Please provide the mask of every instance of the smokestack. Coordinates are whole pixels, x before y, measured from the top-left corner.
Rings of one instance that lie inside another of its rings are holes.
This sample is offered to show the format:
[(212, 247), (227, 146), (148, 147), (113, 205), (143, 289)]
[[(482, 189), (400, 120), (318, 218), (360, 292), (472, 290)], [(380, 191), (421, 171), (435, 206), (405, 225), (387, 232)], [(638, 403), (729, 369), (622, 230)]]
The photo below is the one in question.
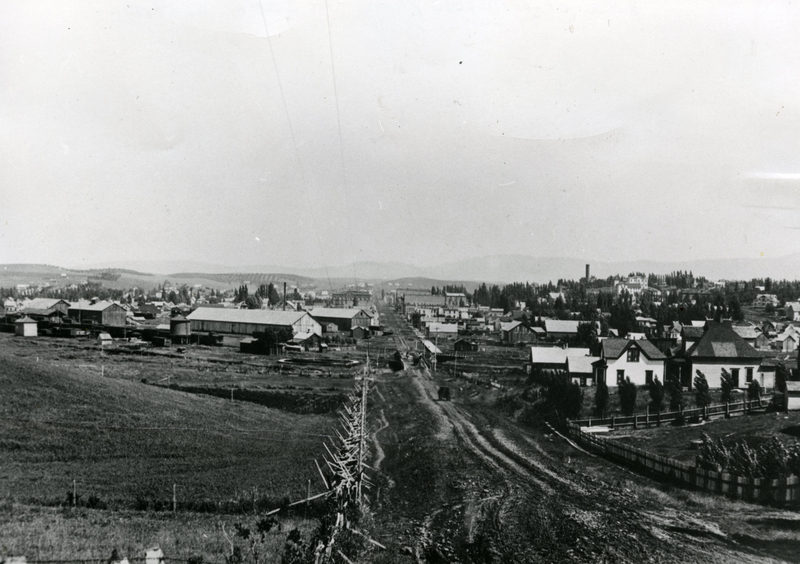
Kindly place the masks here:
[(286, 302), (287, 294), (286, 296), (287, 288), (286, 282), (284, 282), (283, 287), (283, 309), (285, 312), (286, 306)]
[(585, 267), (586, 277), (586, 281), (588, 284), (590, 277), (590, 265), (588, 264), (587, 263)]

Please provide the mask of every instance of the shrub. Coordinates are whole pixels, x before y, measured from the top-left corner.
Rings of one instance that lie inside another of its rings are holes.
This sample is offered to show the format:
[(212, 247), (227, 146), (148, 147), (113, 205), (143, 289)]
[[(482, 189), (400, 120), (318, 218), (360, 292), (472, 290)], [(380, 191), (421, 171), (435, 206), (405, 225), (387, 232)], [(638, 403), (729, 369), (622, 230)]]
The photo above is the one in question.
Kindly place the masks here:
[(596, 386), (594, 414), (597, 417), (604, 417), (607, 407), (609, 396), (608, 386), (604, 380), (600, 380)]
[(749, 383), (747, 394), (748, 394), (748, 399), (752, 401), (760, 400), (761, 391), (761, 387), (758, 381), (754, 380)]
[(732, 392), (734, 385), (731, 374), (723, 368), (721, 371), (721, 399), (722, 403), (727, 403), (731, 401), (732, 397)]
[(694, 380), (695, 392), (695, 400), (698, 407), (706, 407), (711, 404), (711, 398), (709, 386), (705, 375), (700, 370), (696, 370), (697, 375)]
[(545, 400), (548, 411), (556, 414), (558, 418), (562, 418), (573, 419), (579, 416), (582, 408), (583, 394), (578, 384), (572, 383), (568, 380), (565, 373), (562, 372), (553, 376), (550, 384), (547, 389), (545, 396)]
[(659, 412), (662, 410), (664, 398), (664, 386), (656, 376), (650, 384), (648, 389), (651, 400), (650, 406), (654, 411)]
[(669, 406), (671, 411), (679, 411), (683, 406), (683, 391), (679, 378), (674, 378), (667, 382), (667, 390), (669, 394), (670, 400)]
[(638, 389), (636, 385), (630, 381), (630, 377), (626, 377), (618, 386), (618, 392), (622, 411), (624, 415), (629, 416), (634, 414)]

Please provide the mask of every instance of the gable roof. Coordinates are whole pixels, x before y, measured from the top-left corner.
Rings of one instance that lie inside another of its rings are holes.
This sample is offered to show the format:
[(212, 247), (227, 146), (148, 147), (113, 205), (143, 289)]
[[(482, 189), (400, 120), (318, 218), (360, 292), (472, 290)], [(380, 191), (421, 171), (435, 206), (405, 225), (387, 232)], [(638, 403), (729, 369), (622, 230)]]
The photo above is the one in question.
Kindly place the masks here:
[(556, 333), (577, 333), (579, 325), (579, 321), (565, 320), (545, 320), (545, 329), (547, 333), (555, 332)]
[(690, 347), (686, 352), (686, 356), (696, 358), (762, 358), (761, 354), (757, 351), (740, 336), (734, 330), (730, 324), (708, 321), (705, 333), (702, 338)]
[(372, 317), (363, 310), (359, 308), (315, 308), (308, 312), (314, 317), (330, 318), (343, 319), (351, 319), (355, 317), (359, 314), (363, 313), (369, 317)]
[(501, 331), (507, 332), (517, 328), (523, 324), (519, 321), (510, 321), (512, 322), (505, 323), (501, 323), (500, 327)]
[(588, 356), (591, 351), (587, 348), (572, 348), (550, 347), (531, 347), (531, 361), (535, 364), (565, 364), (567, 357), (578, 356)]
[(66, 304), (69, 308), (70, 303), (65, 300), (61, 299), (53, 298), (35, 298), (25, 303), (25, 309), (45, 310), (53, 308), (56, 304), (61, 303)]
[(212, 308), (200, 307), (189, 314), (185, 318), (191, 321), (203, 321), (260, 324), (266, 325), (289, 326), (293, 325), (309, 313), (304, 311), (299, 312), (293, 311), (258, 310), (222, 308)]
[(599, 357), (589, 356), (568, 356), (566, 360), (567, 370), (570, 374), (591, 374), (593, 371), (592, 363), (601, 359)]
[(609, 338), (602, 341), (602, 357), (609, 359), (618, 359), (630, 348), (637, 348), (650, 360), (665, 360), (667, 356), (648, 340), (634, 340), (614, 338)]
[(69, 307), (70, 310), (93, 311), (104, 311), (109, 308), (113, 306), (121, 309), (119, 305), (109, 301), (99, 301), (93, 304), (89, 302), (85, 301), (80, 301), (78, 302), (73, 302)]
[(761, 333), (753, 327), (745, 326), (732, 326), (733, 330), (741, 337), (744, 339), (756, 339)]

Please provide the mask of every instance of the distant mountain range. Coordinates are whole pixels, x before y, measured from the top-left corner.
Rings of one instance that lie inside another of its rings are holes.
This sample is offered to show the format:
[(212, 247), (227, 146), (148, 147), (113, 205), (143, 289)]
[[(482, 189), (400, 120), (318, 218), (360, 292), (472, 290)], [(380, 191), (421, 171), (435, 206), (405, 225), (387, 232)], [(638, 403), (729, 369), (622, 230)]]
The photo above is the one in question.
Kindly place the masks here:
[(617, 274), (626, 275), (631, 272), (666, 274), (677, 270), (691, 271), (697, 276), (704, 276), (711, 279), (745, 279), (769, 277), (776, 279), (800, 279), (800, 253), (778, 258), (717, 259), (684, 261), (669, 261), (635, 260), (620, 262), (596, 262), (579, 259), (555, 257), (538, 258), (521, 255), (505, 255), (489, 256), (422, 267), (400, 262), (359, 262), (352, 265), (330, 267), (298, 268), (275, 265), (248, 265), (235, 267), (186, 261), (115, 262), (87, 266), (94, 269), (109, 268), (124, 268), (161, 275), (190, 272), (207, 274), (282, 273), (281, 278), (293, 275), (320, 280), (334, 279), (378, 282), (409, 278), (426, 278), (444, 281), (471, 281), (492, 283), (529, 282), (544, 283), (561, 279), (579, 279), (585, 275), (585, 264), (590, 263), (591, 275), (602, 278)]

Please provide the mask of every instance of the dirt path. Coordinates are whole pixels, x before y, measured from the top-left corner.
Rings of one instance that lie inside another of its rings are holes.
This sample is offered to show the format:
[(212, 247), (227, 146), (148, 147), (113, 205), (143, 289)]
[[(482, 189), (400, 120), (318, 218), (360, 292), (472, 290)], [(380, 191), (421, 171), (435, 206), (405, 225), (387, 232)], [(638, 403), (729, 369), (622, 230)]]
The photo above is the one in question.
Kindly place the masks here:
[[(436, 400), (439, 385), (447, 385), (444, 374), (432, 374), (424, 367), (381, 378), (376, 420), (383, 440), (377, 465), (390, 488), (375, 511), (376, 521), (391, 549), (370, 559), (374, 562), (403, 562), (399, 554), (407, 554), (407, 561), (432, 562), (780, 562), (772, 557), (790, 554), (791, 544), (768, 551), (748, 536), (748, 528), (737, 532), (723, 525), (727, 517), (742, 510), (733, 502), (713, 500), (714, 506), (690, 505), (691, 497), (681, 492), (667, 492), (656, 483), (577, 450), (549, 432), (522, 429), (476, 399), (457, 397), (451, 402)], [(382, 319), (396, 330), (392, 341), (401, 352), (413, 347), (413, 335), (393, 311)]]

